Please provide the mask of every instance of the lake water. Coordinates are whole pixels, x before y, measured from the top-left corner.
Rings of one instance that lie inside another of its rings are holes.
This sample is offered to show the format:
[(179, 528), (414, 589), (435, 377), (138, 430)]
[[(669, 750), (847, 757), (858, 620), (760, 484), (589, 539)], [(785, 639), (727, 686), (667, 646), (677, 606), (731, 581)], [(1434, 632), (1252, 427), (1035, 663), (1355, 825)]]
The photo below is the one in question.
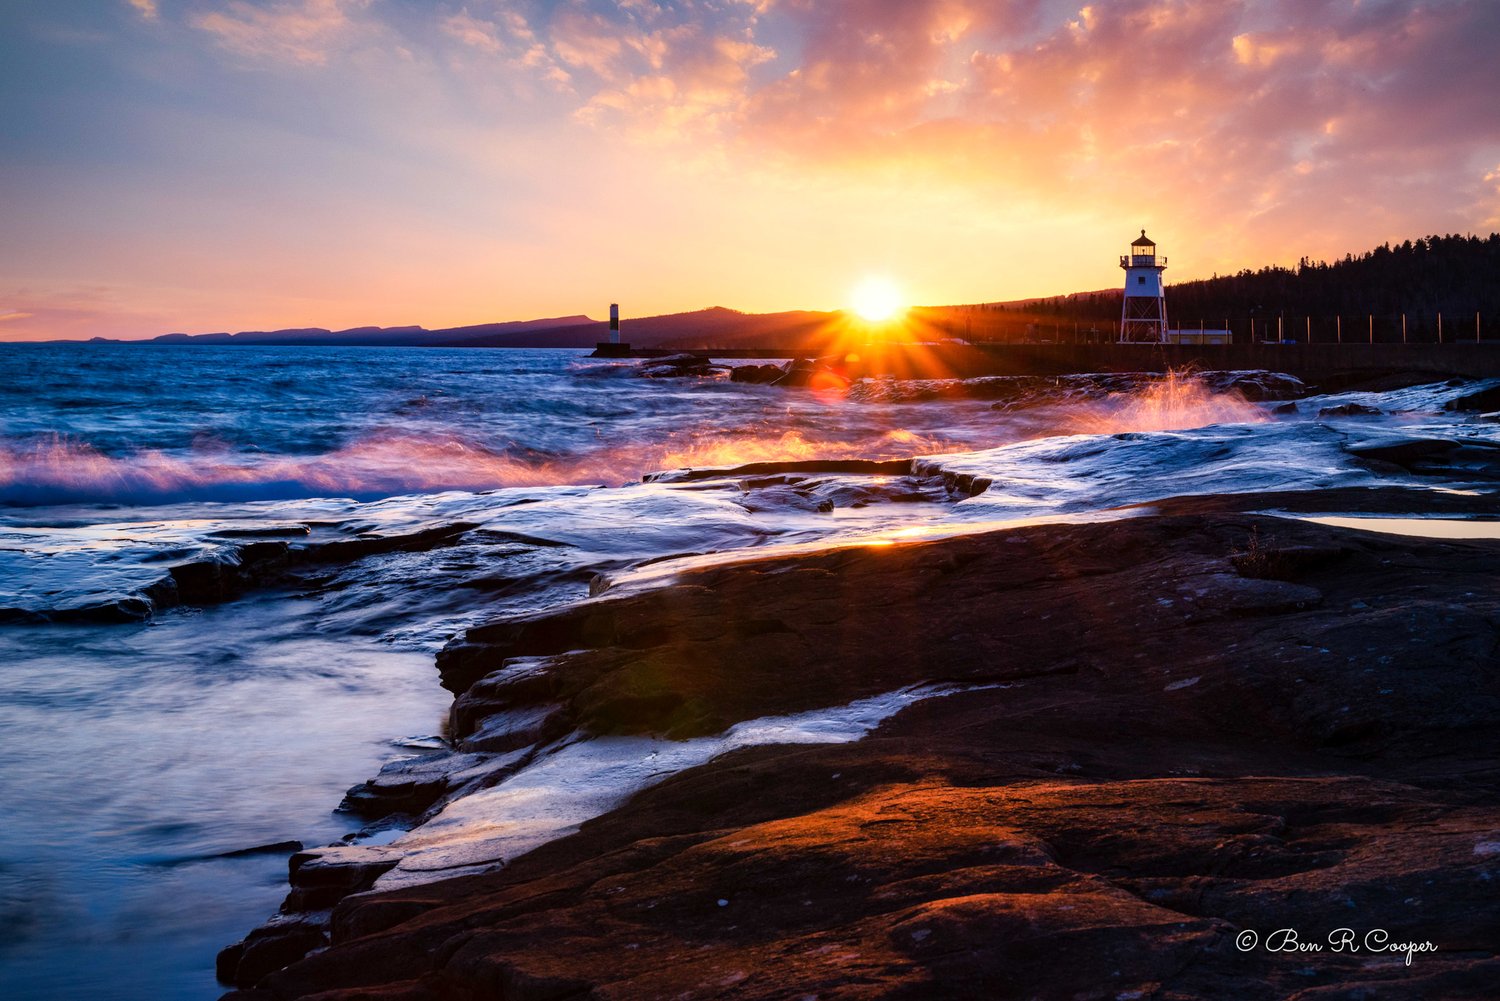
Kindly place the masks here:
[[(634, 363), (598, 361), (567, 351), (0, 344), (0, 664), (0, 785), (6, 805), (0, 864), (0, 997), (213, 998), (213, 955), (272, 913), (285, 893), (286, 850), (246, 851), (283, 842), (331, 843), (360, 825), (334, 810), (343, 792), (391, 759), (435, 744), (449, 696), (438, 687), (432, 654), (470, 623), (585, 596), (591, 576), (673, 556), (939, 533), (1010, 519), (1077, 517), (1179, 494), (1376, 485), (1391, 477), (1353, 459), (1346, 447), (1373, 434), (1422, 434), (1495, 441), (1498, 427), (1441, 410), (1462, 389), (1444, 385), (1315, 399), (1288, 415), (1234, 392), (1235, 378), (1057, 380), (1049, 384), (865, 383), (847, 391), (790, 390), (713, 378), (643, 379)], [(992, 482), (978, 497), (946, 491), (940, 478), (840, 475), (803, 480), (640, 481), (653, 471), (754, 462), (930, 456), (929, 469)], [(224, 601), (175, 604), (160, 597), (173, 566), (232, 562), (267, 540), (317, 555)], [(1317, 420), (1319, 407), (1357, 401), (1386, 412), (1358, 420)]]

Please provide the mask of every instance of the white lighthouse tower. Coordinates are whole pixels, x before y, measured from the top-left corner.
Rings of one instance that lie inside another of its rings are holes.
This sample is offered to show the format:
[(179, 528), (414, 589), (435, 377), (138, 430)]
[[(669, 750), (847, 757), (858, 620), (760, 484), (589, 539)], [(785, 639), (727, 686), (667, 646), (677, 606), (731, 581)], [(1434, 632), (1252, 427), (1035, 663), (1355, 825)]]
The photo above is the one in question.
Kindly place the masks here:
[(1130, 255), (1120, 257), (1120, 266), (1126, 273), (1120, 330), (1120, 342), (1161, 343), (1167, 341), (1167, 320), (1162, 273), (1167, 265), (1167, 258), (1156, 256), (1156, 246), (1142, 228), (1141, 236), (1132, 242)]

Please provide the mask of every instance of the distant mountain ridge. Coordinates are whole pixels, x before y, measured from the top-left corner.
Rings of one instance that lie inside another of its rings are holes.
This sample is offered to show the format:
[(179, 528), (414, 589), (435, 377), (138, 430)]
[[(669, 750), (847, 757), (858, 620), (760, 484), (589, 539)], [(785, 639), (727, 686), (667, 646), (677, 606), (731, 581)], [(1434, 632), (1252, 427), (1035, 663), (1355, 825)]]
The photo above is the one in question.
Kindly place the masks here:
[(430, 330), (417, 325), (387, 327), (365, 326), (336, 331), (323, 328), (292, 328), (269, 331), (224, 332), (199, 334), (171, 333), (152, 338), (142, 343), (157, 343), (309, 346), (313, 345), (382, 346), (462, 346), (479, 339), (501, 336), (513, 336), (544, 330), (573, 327), (596, 322), (584, 314), (520, 321), (499, 322)]
[[(762, 314), (746, 313), (722, 307), (711, 307), (703, 310), (639, 318), (624, 318), (621, 322), (621, 340), (636, 347), (698, 348), (721, 347), (801, 347), (820, 330), (832, 327), (838, 316), (838, 312), (796, 311)], [(498, 333), (451, 343), (447, 346), (524, 347), (593, 347), (609, 338), (608, 323), (584, 318), (584, 322), (543, 330)]]
[[(430, 330), (417, 325), (387, 327), (365, 326), (335, 331), (324, 328), (291, 328), (267, 331), (220, 332), (199, 334), (172, 333), (141, 341), (117, 341), (96, 336), (93, 342), (118, 343), (208, 345), (488, 347), (539, 348), (590, 348), (609, 339), (608, 322), (580, 314), (567, 316), (477, 324)], [(622, 320), (622, 340), (638, 347), (775, 347), (800, 348), (834, 326), (840, 314), (832, 311), (794, 311), (762, 314), (746, 313), (719, 306), (701, 310)]]
[[(1184, 326), (1226, 324), (1247, 339), (1287, 319), (1309, 339), (1341, 339), (1340, 317), (1363, 318), (1369, 340), (1436, 340), (1439, 316), (1446, 315), (1450, 331), (1460, 321), (1473, 336), (1494, 339), (1494, 318), (1500, 314), (1500, 233), (1486, 236), (1433, 236), (1380, 247), (1330, 264), (1303, 259), (1295, 269), (1278, 266), (1168, 285), (1168, 316), (1185, 321)], [(609, 338), (607, 322), (579, 314), (427, 330), (421, 326), (359, 327), (336, 331), (314, 328), (198, 334), (172, 333), (139, 343), (269, 345), (589, 348)], [(1073, 338), (1107, 339), (1121, 312), (1122, 288), (1116, 287), (1087, 292), (974, 304), (911, 308), (906, 333), (916, 340), (1018, 341)], [(851, 334), (862, 335), (860, 324), (841, 311), (792, 311), (756, 314), (716, 306), (695, 311), (622, 319), (621, 340), (639, 348), (765, 348), (807, 355), (835, 348)]]

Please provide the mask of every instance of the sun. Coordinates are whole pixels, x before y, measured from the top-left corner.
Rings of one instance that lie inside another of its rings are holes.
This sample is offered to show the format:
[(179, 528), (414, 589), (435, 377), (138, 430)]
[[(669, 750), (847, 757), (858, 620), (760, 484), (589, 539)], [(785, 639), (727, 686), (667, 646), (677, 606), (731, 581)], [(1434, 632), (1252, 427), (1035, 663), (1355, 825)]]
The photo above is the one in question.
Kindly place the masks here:
[(864, 279), (852, 292), (850, 302), (853, 309), (861, 318), (871, 322), (882, 322), (890, 319), (903, 310), (902, 296), (899, 288), (890, 279), (879, 276), (872, 276)]

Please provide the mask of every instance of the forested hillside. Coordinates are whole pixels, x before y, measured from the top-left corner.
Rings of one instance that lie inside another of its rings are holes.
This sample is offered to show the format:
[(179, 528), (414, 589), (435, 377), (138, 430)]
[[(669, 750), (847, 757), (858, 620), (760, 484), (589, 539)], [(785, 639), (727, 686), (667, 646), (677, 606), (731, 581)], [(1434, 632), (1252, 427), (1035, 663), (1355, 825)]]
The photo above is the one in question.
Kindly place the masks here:
[[(1167, 285), (1167, 311), (1172, 326), (1234, 329), (1237, 340), (1248, 336), (1252, 319), (1259, 338), (1280, 328), (1286, 338), (1306, 339), (1309, 327), (1314, 341), (1367, 340), (1372, 326), (1377, 341), (1401, 340), (1403, 315), (1409, 341), (1436, 341), (1441, 313), (1444, 340), (1474, 339), (1477, 313), (1484, 338), (1500, 338), (1500, 232), (1485, 237), (1450, 235), (1408, 240), (1330, 262), (1302, 259), (1296, 267), (1270, 266), (1229, 275)], [(977, 339), (1066, 339), (1109, 335), (1119, 318), (1122, 292), (1110, 290), (1015, 303), (987, 304), (934, 311), (945, 332)]]

